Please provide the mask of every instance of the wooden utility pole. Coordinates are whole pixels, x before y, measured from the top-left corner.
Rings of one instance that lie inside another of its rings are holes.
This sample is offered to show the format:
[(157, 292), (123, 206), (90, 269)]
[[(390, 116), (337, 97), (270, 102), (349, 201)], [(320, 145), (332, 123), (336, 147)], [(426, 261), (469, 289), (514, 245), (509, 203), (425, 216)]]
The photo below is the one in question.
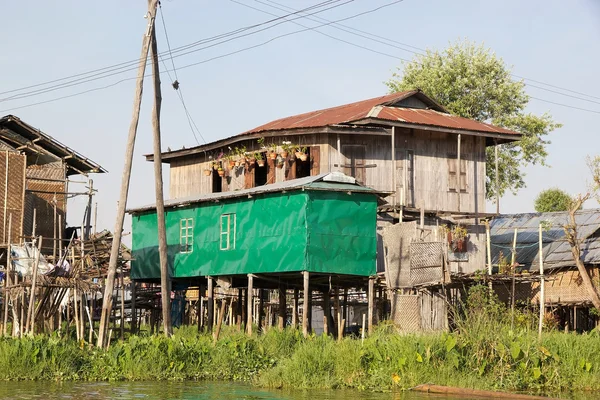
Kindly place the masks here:
[[(152, 69), (154, 92), (154, 102), (152, 114), (154, 160), (155, 189), (158, 236), (159, 259), (161, 276), (161, 295), (162, 305), (163, 327), (164, 334), (169, 337), (172, 333), (171, 312), (171, 304), (170, 300), (171, 290), (171, 283), (169, 275), (168, 267), (166, 231), (162, 171), (161, 143), (160, 120), (160, 115), (162, 99), (161, 94), (159, 64), (155, 28), (153, 24), (151, 31), (151, 51)], [(153, 1), (149, 0), (149, 7)]]
[(148, 23), (146, 33), (143, 38), (142, 50), (139, 62), (132, 118), (130, 125), (125, 154), (125, 159), (121, 184), (120, 194), (114, 231), (109, 264), (106, 283), (103, 299), (103, 304), (97, 343), (97, 347), (105, 347), (108, 328), (108, 322), (112, 305), (112, 298), (115, 278), (121, 243), (122, 234), (132, 166), (133, 156), (141, 105), (143, 88), (143, 82), (154, 24), (158, 0), (150, 0), (147, 15)]

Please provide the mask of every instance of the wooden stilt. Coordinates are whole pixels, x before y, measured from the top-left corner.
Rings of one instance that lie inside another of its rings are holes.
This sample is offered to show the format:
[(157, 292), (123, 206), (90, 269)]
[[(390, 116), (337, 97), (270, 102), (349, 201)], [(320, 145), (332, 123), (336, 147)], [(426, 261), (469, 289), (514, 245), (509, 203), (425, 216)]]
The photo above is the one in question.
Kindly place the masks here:
[(202, 297), (203, 287), (202, 283), (198, 283), (198, 297), (196, 305), (197, 320), (197, 324), (198, 332), (202, 332), (203, 322), (202, 324), (203, 316)]
[(252, 336), (253, 313), (253, 295), (252, 297), (253, 289), (253, 275), (248, 274), (248, 278), (247, 299), (247, 316), (246, 329), (248, 336)]
[(207, 319), (207, 331), (212, 332), (214, 321), (214, 282), (213, 278), (209, 276), (207, 279), (208, 280), (207, 301), (207, 310), (208, 314)]
[(334, 323), (333, 327), (334, 333), (336, 336), (339, 334), (339, 330), (341, 318), (341, 311), (339, 297), (339, 288), (336, 287), (334, 290)]
[(264, 327), (266, 326), (266, 322), (264, 318), (264, 291), (263, 289), (259, 289), (259, 293), (258, 314), (258, 330), (259, 332), (264, 331)]
[(292, 313), (292, 319), (291, 323), (294, 328), (296, 328), (298, 324), (298, 306), (299, 298), (298, 300), (299, 294), (298, 288), (294, 288), (293, 300)]
[(309, 329), (309, 320), (308, 322), (309, 306), (310, 291), (309, 282), (309, 271), (303, 271), (303, 303), (302, 327), (304, 337), (308, 337)]
[(323, 291), (322, 293), (323, 297), (323, 301), (322, 305), (323, 311), (323, 334), (327, 336), (328, 334), (329, 336), (329, 321), (331, 312), (330, 299), (330, 295), (329, 291)]
[[(137, 333), (137, 316), (136, 303), (137, 289), (137, 285), (135, 281), (131, 280), (131, 323), (130, 328), (132, 336), (133, 335)], [(95, 303), (95, 301), (92, 302)]]
[(241, 331), (242, 322), (243, 314), (243, 289), (239, 287), (238, 291), (237, 308), (236, 306), (237, 311), (236, 316), (236, 323), (238, 331)]
[(368, 323), (367, 321), (368, 329), (368, 333), (370, 336), (373, 332), (373, 322), (374, 300), (374, 289), (375, 277), (371, 277), (369, 278), (368, 289)]
[(286, 291), (284, 287), (280, 285), (279, 290), (279, 307), (278, 324), (279, 330), (283, 331), (285, 327), (286, 315)]

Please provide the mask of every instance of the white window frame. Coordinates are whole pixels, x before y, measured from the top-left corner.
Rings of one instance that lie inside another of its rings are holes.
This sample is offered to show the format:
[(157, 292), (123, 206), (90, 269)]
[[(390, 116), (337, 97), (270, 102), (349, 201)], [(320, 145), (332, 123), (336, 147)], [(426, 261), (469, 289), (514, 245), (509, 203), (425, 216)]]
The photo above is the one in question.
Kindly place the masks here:
[[(231, 250), (235, 249), (236, 243), (236, 231), (237, 227), (236, 220), (236, 213), (228, 213), (220, 215), (220, 250)], [(224, 221), (226, 221), (226, 230), (223, 229)], [(225, 246), (223, 245), (225, 240)]]
[(180, 221), (180, 253), (193, 253), (193, 234), (194, 222), (193, 218), (181, 218)]

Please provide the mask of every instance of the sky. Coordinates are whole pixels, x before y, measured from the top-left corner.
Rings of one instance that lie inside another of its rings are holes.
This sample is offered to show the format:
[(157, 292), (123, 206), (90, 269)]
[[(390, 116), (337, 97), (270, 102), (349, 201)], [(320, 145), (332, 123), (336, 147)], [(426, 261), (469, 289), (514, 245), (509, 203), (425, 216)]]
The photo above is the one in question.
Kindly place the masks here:
[[(174, 62), (185, 104), (199, 132), (193, 133), (178, 95), (169, 85), (176, 72), (161, 75), (163, 95), (162, 121), (163, 149), (178, 149), (231, 136), (281, 117), (342, 104), (386, 94), (384, 82), (419, 49), (442, 49), (458, 39), (468, 39), (489, 47), (519, 76), (542, 82), (525, 81), (548, 90), (526, 86), (527, 93), (532, 96), (527, 111), (538, 115), (547, 112), (565, 126), (550, 134), (548, 167), (532, 166), (525, 168), (527, 188), (501, 198), (501, 213), (531, 212), (536, 194), (552, 186), (574, 194), (585, 191), (589, 174), (585, 163), (586, 155), (600, 155), (600, 80), (597, 73), (600, 62), (600, 0), (545, 1), (405, 0), (334, 0), (315, 16), (335, 21), (350, 17), (341, 23), (396, 42), (375, 41), (326, 26), (293, 33), (306, 27), (323, 25), (303, 18), (273, 26), (267, 24), (242, 33), (268, 29), (209, 47), (206, 43), (187, 49), (196, 51), (163, 60), (159, 68), (172, 70)], [(148, 3), (142, 0), (106, 0), (102, 2), (67, 0), (56, 2), (25, 0), (3, 3), (3, 21), (0, 28), (4, 51), (0, 68), (0, 92), (19, 91), (0, 94), (0, 115), (13, 114), (105, 167), (110, 173), (93, 175), (94, 185), (98, 190), (98, 230), (113, 228), (123, 166), (124, 149), (132, 111), (136, 65), (147, 23), (144, 17)], [(282, 7), (269, 0), (162, 0), (162, 12), (171, 49), (275, 18), (249, 6), (280, 16), (287, 13), (271, 6)], [(153, 87), (147, 78), (136, 144), (128, 207), (154, 203), (153, 168), (142, 155), (152, 152), (151, 112)], [(88, 75), (28, 89), (22, 88), (132, 61), (131, 67), (99, 75)], [(69, 201), (68, 224), (80, 226), (86, 200), (82, 197)], [(273, 0), (284, 6), (301, 10), (324, 0)], [(157, 21), (159, 52), (168, 51), (165, 31), (159, 14)], [(71, 86), (52, 91), (50, 86), (67, 82)], [(168, 193), (168, 168), (165, 164), (165, 193)], [(73, 183), (70, 191), (82, 191), (82, 185)], [(38, 89), (49, 89), (44, 93), (27, 93)], [(88, 76), (93, 81), (71, 81)], [(127, 218), (125, 232), (132, 226)]]

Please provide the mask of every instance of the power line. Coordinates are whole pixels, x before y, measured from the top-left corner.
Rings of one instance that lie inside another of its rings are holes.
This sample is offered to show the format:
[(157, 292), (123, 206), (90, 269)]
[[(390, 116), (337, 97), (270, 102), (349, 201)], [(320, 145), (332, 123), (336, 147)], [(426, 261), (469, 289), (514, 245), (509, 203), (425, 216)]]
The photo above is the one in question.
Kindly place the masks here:
[(165, 21), (164, 16), (162, 10), (162, 6), (159, 1), (159, 11), (164, 31), (169, 54), (171, 57), (171, 61), (175, 78), (175, 80), (173, 80), (167, 68), (163, 58), (160, 58), (163, 64), (171, 82), (172, 87), (176, 92), (179, 99), (182, 105), (191, 131), (198, 146), (200, 143), (194, 130), (194, 127), (196, 127), (197, 133), (206, 144), (206, 139), (205, 139), (195, 123), (188, 109), (184, 99), (178, 78), (177, 71), (172, 55), (171, 48)]
[(547, 100), (531, 96), (528, 96), (532, 99), (557, 105), (569, 108), (575, 109), (592, 113), (600, 114), (600, 111), (592, 110), (578, 107), (565, 104)]
[[(364, 38), (414, 54), (423, 55), (427, 50), (391, 39), (376, 35), (366, 31), (359, 30), (350, 26), (337, 23), (333, 23), (330, 27)], [(538, 86), (529, 83), (525, 83), (527, 86), (569, 97), (588, 102), (600, 104), (599, 102), (568, 94)], [(298, 11), (291, 7), (286, 6), (272, 0), (264, 0), (275, 5), (268, 4), (260, 0), (254, 0), (258, 3), (272, 7), (282, 11), (290, 12), (288, 10)], [(547, 85), (555, 88), (590, 97), (600, 99), (600, 97), (591, 96), (586, 94), (555, 86), (516, 75), (511, 73), (511, 76), (521, 79), (527, 80), (538, 83)], [(265, 11), (234, 0), (230, 0), (234, 2), (245, 6), (271, 15), (276, 15)], [(384, 41), (395, 43), (418, 50), (422, 51), (422, 52), (416, 51), (393, 45)], [(316, 16), (316, 17), (306, 19), (314, 21), (329, 21), (325, 18)], [(389, 55), (369, 49), (366, 49), (384, 55)], [(337, 40), (337, 38), (327, 35), (325, 35)], [(579, 108), (581, 110), (587, 110)], [(534, 99), (539, 99), (531, 97)]]
[[(179, 69), (183, 69), (198, 65), (253, 49), (267, 44), (280, 38), (309, 30), (314, 30), (318, 33), (344, 43), (378, 54), (405, 61), (409, 61), (391, 54), (379, 51), (338, 38), (316, 30), (318, 28), (328, 25), (339, 25), (351, 29), (355, 29), (346, 25), (338, 24), (338, 22), (346, 20), (375, 11), (404, 0), (399, 0), (372, 10), (335, 21), (330, 21), (320, 17), (316, 17), (327, 22), (320, 25), (312, 27), (306, 27), (303, 24), (295, 23), (306, 28), (304, 29), (277, 36), (261, 43), (207, 59), (201, 61), (186, 65)], [(94, 91), (105, 89), (120, 83), (134, 78), (126, 78), (115, 83), (81, 92), (44, 101), (22, 106), (10, 108), (4, 111), (19, 109), (47, 103)], [(582, 111), (596, 113), (600, 113), (599, 111), (592, 110), (555, 102), (530, 96), (531, 99), (545, 102)], [(286, 19), (286, 17), (304, 12), (303, 10), (299, 10), (268, 21), (280, 21), (277, 25), (287, 22), (292, 22), (296, 19), (302, 18), (307, 16), (301, 16), (291, 19)], [(258, 31), (236, 37), (208, 46), (178, 55), (181, 56), (210, 47), (216, 46), (225, 42), (257, 33)], [(93, 79), (80, 83), (85, 83), (93, 80), (102, 79), (109, 76), (119, 74), (126, 71), (121, 71), (116, 73)], [(586, 96), (593, 97), (582, 93), (573, 91), (556, 86), (552, 86), (557, 88)], [(582, 100), (588, 101), (590, 100), (568, 95), (554, 91), (550, 91), (552, 92)], [(412, 46), (390, 39), (386, 40), (419, 49), (418, 47)], [(181, 47), (177, 49), (186, 49), (193, 45), (200, 42), (200, 41)], [(377, 41), (386, 45), (399, 48), (405, 51), (412, 52), (413, 51)], [(326, 2), (320, 3), (315, 6), (332, 4), (332, 0)], [(263, 10), (249, 6), (251, 8), (268, 14), (275, 15)], [(223, 37), (232, 36), (226, 33), (214, 37)], [(513, 74), (510, 74), (521, 79), (533, 80)], [(231, 32), (240, 32), (246, 28), (241, 28)], [(528, 85), (543, 90), (549, 90), (533, 85)], [(175, 51), (170, 52), (172, 63), (174, 58), (172, 55)], [(241, 5), (248, 6), (234, 0), (231, 0)], [(348, 3), (343, 4), (328, 8), (335, 8)], [(368, 35), (368, 32), (356, 30)], [(261, 31), (272, 28), (271, 27), (259, 30)], [(273, 1), (266, 0), (274, 3), (279, 4)], [(366, 37), (372, 41), (374, 39)], [(206, 44), (211, 40), (206, 40)], [(417, 51), (412, 53), (419, 54)], [(325, 11), (324, 9), (317, 12)], [(358, 36), (364, 37), (362, 34)], [(259, 26), (265, 23), (260, 23)], [(541, 81), (540, 84), (545, 84)], [(316, 13), (308, 14), (313, 15)], [(257, 0), (259, 3), (263, 3)], [(336, 2), (341, 0), (335, 0)]]
[[(305, 30), (311, 30), (322, 35), (330, 38), (350, 45), (359, 48), (378, 54), (386, 56), (408, 62), (411, 61), (387, 53), (376, 50), (351, 42), (339, 38), (325, 33), (317, 30), (316, 29), (326, 26), (333, 26), (336, 22), (346, 20), (342, 19), (337, 21), (329, 21), (325, 22), (320, 25), (313, 27), (307, 27), (307, 26), (294, 21), (289, 21), (300, 26), (306, 28)], [(386, 7), (388, 7), (401, 2), (405, 0), (396, 0), (363, 13), (351, 17), (353, 18), (360, 15), (374, 12)], [(240, 5), (265, 13), (271, 15), (277, 15), (240, 2), (236, 0), (229, 0)]]
[[(177, 69), (181, 70), (213, 61), (243, 52), (263, 46), (278, 39), (318, 28), (320, 26), (316, 26), (279, 35), (261, 43), (243, 48), (235, 51), (223, 54), (200, 61), (182, 66)], [(0, 112), (5, 112), (35, 106), (73, 97), (84, 94), (109, 88), (130, 80), (137, 79), (134, 77), (122, 79), (114, 83), (107, 85), (90, 89), (84, 91), (47, 100), (2, 110)], [(352, 19), (365, 14), (377, 11), (385, 6), (381, 6), (376, 8), (340, 19), (336, 21), (331, 21), (331, 23)], [(161, 74), (173, 71), (166, 69), (165, 71), (161, 71)], [(385, 54), (391, 57), (397, 58), (397, 57), (387, 54)], [(402, 0), (398, 0), (395, 2), (404, 1)], [(325, 24), (319, 25), (324, 26)]]
[[(27, 97), (26, 95), (33, 95), (46, 93), (50, 91), (56, 90), (120, 74), (121, 73), (137, 69), (138, 59), (109, 66), (86, 72), (73, 75), (67, 77), (28, 86), (23, 88), (0, 92), (0, 94), (4, 94), (13, 93), (32, 88), (68, 80), (74, 78), (78, 78), (67, 82), (28, 92), (17, 94), (0, 100), (1, 101), (14, 100)], [(274, 27), (289, 21), (287, 17), (316, 9), (317, 11), (307, 15), (312, 15), (332, 9), (348, 3), (355, 0), (347, 0), (343, 4), (319, 10), (319, 8), (342, 1), (343, 0), (327, 0), (310, 7), (276, 18), (266, 21), (200, 40), (174, 49), (171, 53), (179, 53), (197, 46), (233, 36), (239, 33), (278, 21), (277, 23), (262, 29), (219, 42), (211, 46), (206, 46), (196, 50), (197, 51), (212, 47), (233, 40), (255, 34)], [(179, 55), (188, 54), (195, 51), (190, 51)], [(299, 16), (293, 19), (305, 18), (303, 16)], [(101, 76), (95, 79), (90, 78)]]

